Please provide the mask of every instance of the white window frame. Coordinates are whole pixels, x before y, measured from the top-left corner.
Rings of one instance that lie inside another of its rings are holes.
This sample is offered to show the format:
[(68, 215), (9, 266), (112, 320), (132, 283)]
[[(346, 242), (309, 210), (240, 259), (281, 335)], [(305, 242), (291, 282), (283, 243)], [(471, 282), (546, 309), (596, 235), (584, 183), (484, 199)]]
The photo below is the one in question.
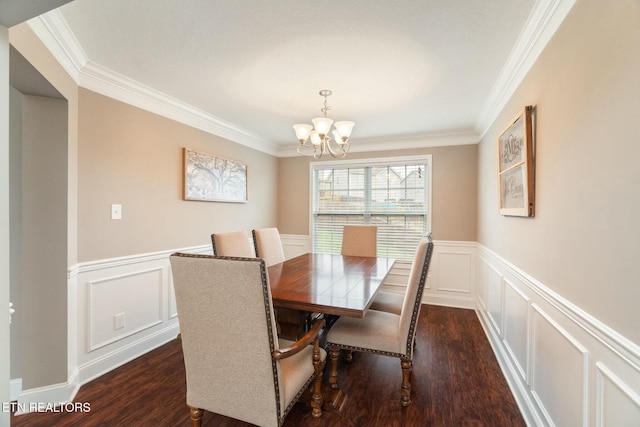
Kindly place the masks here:
[(427, 165), (426, 171), (427, 187), (427, 198), (426, 229), (429, 233), (432, 229), (433, 206), (432, 199), (432, 172), (433, 166), (431, 153), (423, 155), (405, 156), (355, 159), (322, 161), (309, 162), (309, 227), (310, 247), (313, 248), (314, 236), (313, 210), (314, 208), (314, 167), (323, 167), (358, 165), (374, 166), (381, 165), (387, 166), (391, 163), (414, 162), (425, 162)]

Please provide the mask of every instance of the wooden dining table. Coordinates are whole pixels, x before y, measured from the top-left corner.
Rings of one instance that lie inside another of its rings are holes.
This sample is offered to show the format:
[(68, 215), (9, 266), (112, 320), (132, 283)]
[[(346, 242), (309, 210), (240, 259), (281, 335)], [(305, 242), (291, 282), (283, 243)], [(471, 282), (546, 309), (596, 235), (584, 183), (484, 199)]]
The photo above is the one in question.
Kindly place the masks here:
[[(285, 335), (295, 338), (305, 331), (301, 323), (308, 313), (319, 313), (336, 316), (364, 317), (381, 285), (396, 261), (392, 258), (376, 257), (344, 256), (339, 254), (307, 253), (268, 267), (268, 272), (273, 304), (276, 309), (279, 322)], [(295, 328), (294, 332), (289, 328)]]
[[(338, 316), (364, 317), (372, 303), (375, 296), (396, 261), (392, 258), (347, 256), (335, 254), (307, 253), (267, 268), (273, 302), (279, 329), (278, 336), (295, 341), (303, 335), (309, 326), (311, 312), (322, 314), (329, 320)], [(323, 387), (324, 410), (341, 411), (345, 404), (347, 397), (340, 388)]]

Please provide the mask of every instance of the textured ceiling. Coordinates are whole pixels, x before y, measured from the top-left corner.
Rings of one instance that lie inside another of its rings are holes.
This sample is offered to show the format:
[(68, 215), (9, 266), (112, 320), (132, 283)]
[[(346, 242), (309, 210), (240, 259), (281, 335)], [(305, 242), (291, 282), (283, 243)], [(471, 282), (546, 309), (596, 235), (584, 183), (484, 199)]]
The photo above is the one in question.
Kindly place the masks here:
[(353, 145), (360, 139), (389, 139), (471, 131), (477, 128), (478, 118), (534, 6), (535, 0), (455, 0), (404, 0), (395, 2), (376, 0), (282, 0), (276, 1), (200, 0), (76, 0), (63, 6), (59, 10), (89, 62), (179, 100), (275, 145), (296, 144), (292, 125), (320, 115), (323, 98), (318, 95), (319, 89), (332, 89), (329, 116), (335, 120), (353, 120), (356, 124), (352, 137)]

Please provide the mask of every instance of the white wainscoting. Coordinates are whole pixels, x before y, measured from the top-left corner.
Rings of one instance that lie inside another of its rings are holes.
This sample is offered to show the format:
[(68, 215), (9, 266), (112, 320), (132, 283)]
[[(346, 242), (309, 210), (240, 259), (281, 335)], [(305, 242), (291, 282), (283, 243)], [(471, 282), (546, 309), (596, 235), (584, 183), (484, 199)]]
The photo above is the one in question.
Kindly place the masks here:
[(478, 245), (477, 313), (528, 425), (545, 426), (640, 426), (640, 348), (558, 295), (519, 269), (485, 247)]
[[(79, 383), (83, 384), (140, 355), (175, 338), (179, 331), (169, 258), (175, 250), (84, 263), (77, 266), (77, 321), (76, 344)], [(180, 249), (184, 252), (211, 254), (211, 245)], [(116, 327), (114, 316), (124, 313), (124, 326)]]
[[(472, 242), (435, 241), (432, 263), (423, 302), (433, 304), (475, 309), (528, 425), (553, 426), (617, 426), (640, 425), (640, 348), (551, 291), (542, 284), (485, 247)], [(20, 392), (19, 379), (13, 381), (13, 393), (18, 392), (18, 403), (71, 401), (81, 385), (175, 338), (179, 330), (168, 257), (174, 250), (78, 264), (69, 270), (68, 306), (69, 324), (68, 334), (69, 356), (68, 382)], [(311, 250), (308, 236), (282, 235), (285, 255), (290, 258)], [(410, 263), (398, 262), (384, 285), (389, 290), (403, 293)], [(115, 330), (113, 315), (125, 312), (125, 326)], [(211, 253), (210, 244), (182, 250), (187, 252)]]
[[(81, 385), (108, 372), (121, 365), (175, 338), (179, 331), (169, 260), (169, 256), (178, 250), (167, 251), (82, 263), (70, 268), (68, 274), (68, 382), (29, 390), (16, 390), (20, 385), (19, 380), (14, 380), (12, 396), (16, 395), (18, 402), (28, 408), (30, 402), (53, 403), (72, 401)], [(184, 252), (211, 253), (211, 245), (180, 249)], [(114, 315), (124, 313), (124, 324), (119, 328), (114, 322)]]

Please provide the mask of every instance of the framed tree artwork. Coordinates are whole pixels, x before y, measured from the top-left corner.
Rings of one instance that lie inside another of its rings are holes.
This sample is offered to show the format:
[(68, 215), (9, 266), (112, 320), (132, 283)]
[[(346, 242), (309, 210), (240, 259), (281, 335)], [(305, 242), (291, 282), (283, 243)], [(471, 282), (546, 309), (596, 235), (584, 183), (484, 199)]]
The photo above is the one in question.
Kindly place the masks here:
[(535, 213), (535, 178), (534, 147), (532, 123), (532, 118), (534, 107), (528, 105), (508, 126), (504, 132), (498, 137), (499, 210), (501, 215), (512, 216), (533, 217)]
[(184, 200), (228, 202), (247, 202), (247, 165), (241, 162), (216, 156), (212, 154), (204, 153), (184, 148)]

